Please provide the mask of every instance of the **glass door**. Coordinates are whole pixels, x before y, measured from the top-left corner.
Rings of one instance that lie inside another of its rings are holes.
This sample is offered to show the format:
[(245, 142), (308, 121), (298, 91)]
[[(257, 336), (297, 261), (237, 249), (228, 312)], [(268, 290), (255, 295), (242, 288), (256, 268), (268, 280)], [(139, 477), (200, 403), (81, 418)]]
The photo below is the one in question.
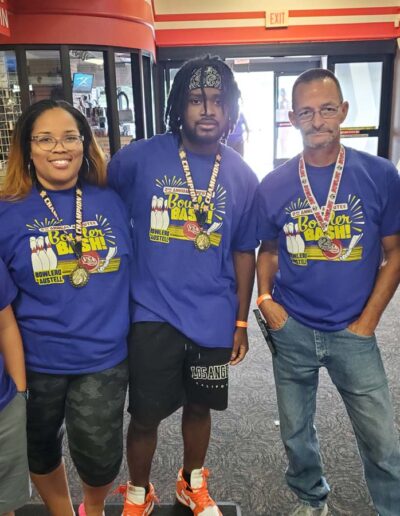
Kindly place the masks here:
[[(367, 56), (335, 56), (328, 59), (328, 68), (333, 71), (341, 84), (344, 100), (349, 101), (349, 113), (341, 129), (342, 140), (345, 145), (376, 155), (387, 157), (388, 153), (388, 141), (391, 105), (391, 88), (388, 82), (388, 76), (390, 65), (388, 56), (368, 58)], [(384, 99), (382, 94), (384, 90), (386, 94)]]

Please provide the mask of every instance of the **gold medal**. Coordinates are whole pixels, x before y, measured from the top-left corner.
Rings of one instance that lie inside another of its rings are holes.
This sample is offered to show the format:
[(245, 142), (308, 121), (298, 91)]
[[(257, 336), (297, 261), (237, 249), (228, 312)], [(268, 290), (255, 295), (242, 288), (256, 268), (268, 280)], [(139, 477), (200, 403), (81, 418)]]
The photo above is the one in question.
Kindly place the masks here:
[(84, 287), (88, 282), (90, 277), (89, 272), (84, 268), (79, 266), (74, 269), (70, 275), (70, 281), (73, 287), (78, 288)]
[(333, 244), (331, 238), (325, 235), (321, 237), (320, 237), (317, 243), (319, 248), (323, 251), (330, 251), (332, 247)]
[(209, 235), (203, 231), (200, 231), (197, 235), (195, 239), (195, 247), (200, 251), (205, 251), (209, 248), (211, 243)]

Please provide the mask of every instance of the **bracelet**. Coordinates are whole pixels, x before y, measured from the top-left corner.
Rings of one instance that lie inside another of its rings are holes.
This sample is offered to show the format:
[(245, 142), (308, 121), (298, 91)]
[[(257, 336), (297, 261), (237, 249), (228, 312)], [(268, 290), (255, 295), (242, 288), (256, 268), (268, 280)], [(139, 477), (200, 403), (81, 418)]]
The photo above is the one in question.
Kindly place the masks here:
[(271, 300), (273, 299), (271, 295), (269, 294), (262, 294), (257, 298), (256, 303), (258, 307), (266, 300)]
[(236, 327), (245, 328), (249, 327), (248, 326), (248, 322), (246, 321), (242, 321), (238, 320), (237, 322), (236, 320)]

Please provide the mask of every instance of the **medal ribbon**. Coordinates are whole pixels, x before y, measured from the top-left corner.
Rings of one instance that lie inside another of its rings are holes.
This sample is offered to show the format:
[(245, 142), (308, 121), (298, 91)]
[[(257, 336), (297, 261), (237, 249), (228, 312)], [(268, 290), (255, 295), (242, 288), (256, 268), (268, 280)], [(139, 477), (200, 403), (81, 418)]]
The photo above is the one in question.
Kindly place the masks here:
[(337, 160), (335, 166), (328, 194), (324, 210), (321, 210), (312, 191), (307, 173), (303, 154), (301, 154), (299, 162), (299, 175), (301, 184), (306, 198), (316, 220), (318, 224), (325, 234), (328, 227), (332, 211), (334, 207), (342, 176), (345, 160), (345, 148), (341, 145)]
[[(64, 228), (63, 232), (66, 234), (68, 242), (71, 246), (78, 260), (82, 257), (82, 236), (83, 214), (83, 210), (82, 208), (83, 204), (82, 200), (83, 194), (82, 189), (77, 185), (75, 190), (76, 194), (76, 198), (75, 223), (75, 240)], [(39, 193), (40, 197), (43, 199), (44, 203), (60, 224), (61, 220), (48, 194), (44, 188), (39, 184), (40, 188)]]
[(203, 206), (201, 211), (191, 173), (186, 153), (182, 145), (179, 147), (179, 155), (185, 176), (197, 221), (202, 230), (206, 220), (207, 214), (215, 188), (222, 157), (218, 149), (212, 171)]

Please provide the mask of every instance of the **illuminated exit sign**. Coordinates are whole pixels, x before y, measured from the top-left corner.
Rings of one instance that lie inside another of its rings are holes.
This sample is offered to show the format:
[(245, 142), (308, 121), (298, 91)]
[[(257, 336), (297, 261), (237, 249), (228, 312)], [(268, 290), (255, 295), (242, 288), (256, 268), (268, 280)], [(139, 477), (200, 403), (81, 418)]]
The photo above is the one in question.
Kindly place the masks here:
[(0, 34), (7, 35), (5, 36), (10, 36), (9, 23), (7, 5), (6, 0), (0, 0)]
[(288, 25), (289, 16), (288, 14), (288, 10), (281, 10), (279, 11), (267, 11), (266, 14), (266, 27), (269, 28), (274, 28), (287, 27)]

